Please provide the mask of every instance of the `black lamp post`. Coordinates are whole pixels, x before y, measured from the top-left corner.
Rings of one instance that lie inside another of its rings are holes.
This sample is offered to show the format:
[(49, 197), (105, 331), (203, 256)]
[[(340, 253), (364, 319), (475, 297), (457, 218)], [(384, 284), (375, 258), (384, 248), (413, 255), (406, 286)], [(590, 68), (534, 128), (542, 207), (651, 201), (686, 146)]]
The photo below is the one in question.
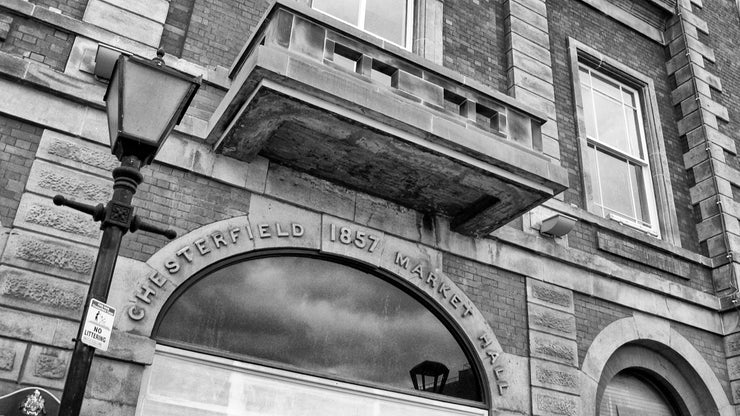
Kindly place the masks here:
[[(176, 233), (150, 224), (135, 215), (131, 200), (143, 178), (139, 170), (143, 166), (150, 164), (175, 125), (179, 123), (201, 83), (201, 77), (196, 78), (165, 66), (162, 58), (164, 54), (161, 50), (153, 60), (121, 55), (117, 61), (105, 96), (112, 152), (121, 162), (121, 166), (113, 170), (114, 185), (112, 199), (105, 205), (93, 206), (69, 200), (61, 195), (54, 196), (53, 200), (56, 205), (64, 205), (91, 215), (95, 221), (100, 221), (103, 234), (85, 305), (86, 313), (92, 299), (106, 302), (123, 235), (129, 231), (143, 230), (163, 235), (170, 239), (176, 238)], [(63, 393), (59, 412), (59, 416), (78, 416), (80, 411), (95, 348), (81, 342), (84, 325), (85, 312), (78, 332)]]

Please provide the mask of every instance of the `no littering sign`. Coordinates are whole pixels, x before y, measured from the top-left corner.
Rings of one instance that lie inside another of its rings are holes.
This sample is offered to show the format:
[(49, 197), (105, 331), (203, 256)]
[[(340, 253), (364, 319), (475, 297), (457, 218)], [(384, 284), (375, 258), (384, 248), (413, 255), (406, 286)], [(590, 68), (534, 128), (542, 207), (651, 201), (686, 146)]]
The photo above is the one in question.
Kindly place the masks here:
[(92, 298), (86, 317), (81, 339), (82, 343), (103, 351), (107, 351), (112, 330), (115, 314), (115, 309), (109, 305)]

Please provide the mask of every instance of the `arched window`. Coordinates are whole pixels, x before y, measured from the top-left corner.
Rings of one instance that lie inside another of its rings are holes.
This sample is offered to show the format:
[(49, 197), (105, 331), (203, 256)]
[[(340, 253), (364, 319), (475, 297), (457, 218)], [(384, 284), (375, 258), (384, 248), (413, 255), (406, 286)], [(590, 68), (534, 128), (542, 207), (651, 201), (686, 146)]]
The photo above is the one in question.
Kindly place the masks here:
[[(234, 386), (213, 387), (234, 377), (229, 371), (250, 373), (239, 383), (251, 386), (245, 392), (265, 387), (261, 381), (278, 378), (291, 384), (274, 389), (313, 388), (312, 393), (296, 392), (290, 397), (321, 397), (328, 394), (323, 400), (342, 401), (342, 395), (335, 397), (327, 391), (338, 387), (355, 392), (349, 403), (358, 403), (357, 391), (363, 396), (383, 390), (393, 397), (403, 394), (483, 409), (483, 396), (476, 366), (450, 327), (408, 290), (372, 272), (327, 259), (300, 255), (281, 256), (271, 255), (231, 261), (207, 271), (189, 287), (180, 288), (163, 310), (154, 332), (158, 345), (166, 345), (168, 353), (157, 356), (145, 395), (155, 408), (168, 400), (165, 395), (150, 392), (167, 385), (168, 374), (179, 371), (190, 372), (189, 378), (202, 374), (224, 373), (223, 377), (215, 376), (205, 384), (197, 382), (195, 391), (213, 389), (209, 397), (233, 390)], [(263, 412), (266, 406), (283, 406), (284, 403), (256, 403), (272, 394), (267, 390), (252, 402)], [(174, 394), (193, 395), (178, 385)], [(174, 351), (191, 351), (209, 356), (187, 353), (179, 357)], [(301, 414), (291, 411), (282, 413), (272, 410), (274, 414)], [(406, 409), (398, 414), (415, 414)], [(318, 406), (323, 401), (317, 401), (309, 406)], [(156, 373), (158, 364), (164, 372)], [(463, 414), (442, 412), (429, 414)]]
[(599, 409), (599, 416), (640, 416), (644, 415), (657, 416), (679, 416), (673, 404), (658, 384), (648, 376), (637, 371), (622, 371), (612, 378), (607, 385), (603, 394)]

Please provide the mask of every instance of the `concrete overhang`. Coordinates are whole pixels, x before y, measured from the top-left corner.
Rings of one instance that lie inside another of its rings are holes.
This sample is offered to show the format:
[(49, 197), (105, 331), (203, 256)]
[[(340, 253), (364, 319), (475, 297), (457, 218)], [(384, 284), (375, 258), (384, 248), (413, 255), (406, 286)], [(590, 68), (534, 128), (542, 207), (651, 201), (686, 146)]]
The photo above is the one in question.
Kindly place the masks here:
[(310, 9), (280, 1), (272, 7), (232, 68), (232, 86), (210, 121), (207, 140), (218, 152), (247, 162), (258, 154), (277, 163), (425, 212), (449, 216), (454, 230), (469, 235), (482, 236), (492, 231), (567, 188), (567, 171), (543, 155), (540, 128), (546, 118), (509, 97), (486, 89), (461, 76), (337, 22)]

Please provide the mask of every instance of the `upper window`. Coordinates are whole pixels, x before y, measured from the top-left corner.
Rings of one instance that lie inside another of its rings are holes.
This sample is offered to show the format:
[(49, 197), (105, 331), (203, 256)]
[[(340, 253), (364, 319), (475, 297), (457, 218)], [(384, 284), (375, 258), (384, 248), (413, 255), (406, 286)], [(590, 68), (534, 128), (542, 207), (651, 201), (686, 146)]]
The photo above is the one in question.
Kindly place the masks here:
[(407, 49), (411, 49), (411, 43), (413, 24), (413, 0), (312, 0), (312, 7), (384, 39)]
[(458, 340), (435, 314), (404, 290), (377, 276), (346, 265), (312, 257), (280, 256), (255, 258), (232, 263), (210, 273), (186, 289), (163, 314), (156, 335), (159, 343), (299, 372), (398, 391), (421, 391), (438, 396), (447, 396), (481, 402), (482, 394), (478, 375)]
[(587, 172), (585, 176), (591, 191), (589, 197), (592, 204), (592, 210), (604, 217), (613, 219), (650, 233), (656, 236), (660, 234), (646, 142), (646, 132), (643, 119), (642, 98), (639, 91), (587, 65), (579, 64), (579, 76), (587, 143), (585, 149), (584, 168)]

